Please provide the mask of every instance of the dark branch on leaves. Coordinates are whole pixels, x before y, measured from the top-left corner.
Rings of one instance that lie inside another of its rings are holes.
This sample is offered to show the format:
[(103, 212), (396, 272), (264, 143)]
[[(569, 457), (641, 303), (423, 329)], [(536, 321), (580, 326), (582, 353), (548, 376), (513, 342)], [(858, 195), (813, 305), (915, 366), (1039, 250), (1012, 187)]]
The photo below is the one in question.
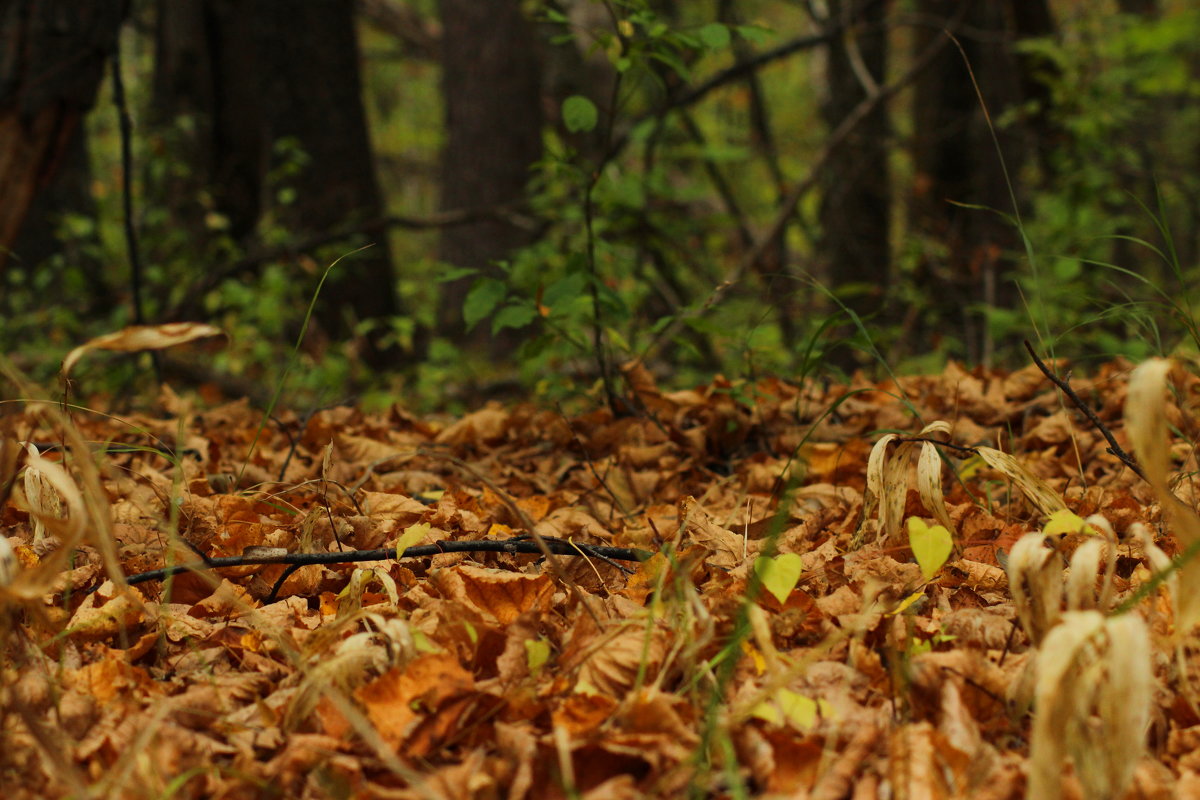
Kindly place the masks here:
[(929, 443), (939, 447), (947, 448), (956, 451), (959, 456), (964, 458), (970, 456), (978, 455), (977, 449), (973, 447), (959, 445), (926, 437), (904, 437), (893, 440), (902, 443)]
[[(593, 557), (607, 562), (618, 561), (640, 562), (649, 559), (653, 554), (645, 550), (585, 544), (544, 537), (542, 546), (524, 536), (500, 541), (482, 540), (439, 541), (432, 544), (406, 548), (400, 558), (430, 557), (444, 553), (463, 553), (486, 552), (514, 554), (544, 555), (543, 546), (556, 555)], [(154, 581), (160, 581), (172, 576), (192, 572), (201, 572), (228, 567), (283, 564), (290, 567), (286, 575), (302, 566), (375, 561), (386, 561), (399, 558), (395, 547), (370, 550), (315, 553), (289, 553), (211, 558), (201, 561), (177, 565), (128, 576), (125, 582), (131, 585)]]
[(1102, 435), (1109, 444), (1107, 452), (1114, 456), (1141, 478), (1148, 480), (1140, 467), (1132, 457), (1122, 449), (1111, 432), (1091, 408), (1080, 398), (1067, 381), (1058, 377), (1039, 357), (1028, 340), (1024, 340), (1024, 345), (1036, 365), (1042, 373), (1064, 393)]

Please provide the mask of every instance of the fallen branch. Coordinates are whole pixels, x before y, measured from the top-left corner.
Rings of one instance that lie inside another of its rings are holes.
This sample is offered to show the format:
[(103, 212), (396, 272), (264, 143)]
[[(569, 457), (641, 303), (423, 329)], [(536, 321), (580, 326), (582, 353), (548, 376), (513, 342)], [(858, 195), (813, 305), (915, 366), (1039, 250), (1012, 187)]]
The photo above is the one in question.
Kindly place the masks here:
[(651, 552), (639, 549), (583, 544), (559, 539), (542, 537), (542, 543), (531, 541), (526, 536), (506, 540), (474, 540), (438, 541), (432, 544), (409, 547), (400, 552), (396, 548), (318, 553), (295, 553), (285, 552), (212, 558), (163, 568), (127, 576), (125, 582), (130, 585), (161, 580), (177, 575), (192, 572), (204, 572), (222, 568), (261, 565), (287, 565), (294, 568), (305, 566), (430, 557), (445, 553), (491, 552), (513, 554), (544, 555), (543, 547), (556, 555), (592, 557), (608, 561), (641, 562), (653, 556)]
[(1024, 345), (1038, 368), (1055, 386), (1059, 388), (1088, 419), (1107, 441), (1110, 446), (1105, 450), (1115, 457), (1145, 481), (1147, 478), (1140, 467), (1133, 458), (1120, 447), (1112, 433), (1099, 418), (1089, 405), (1080, 398), (1067, 381), (1058, 377), (1039, 357), (1028, 340), (1024, 340)]

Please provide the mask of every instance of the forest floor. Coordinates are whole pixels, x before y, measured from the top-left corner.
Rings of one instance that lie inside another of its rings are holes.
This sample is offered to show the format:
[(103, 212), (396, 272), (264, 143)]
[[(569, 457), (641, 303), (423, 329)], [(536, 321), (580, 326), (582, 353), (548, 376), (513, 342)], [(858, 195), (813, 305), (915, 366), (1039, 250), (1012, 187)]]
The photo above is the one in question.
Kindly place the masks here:
[[(197, 410), (165, 388), (156, 412), (115, 416), (34, 404), (0, 419), (7, 446), (0, 464), (0, 531), (11, 551), (0, 565), (5, 667), (0, 685), (0, 781), (7, 797), (155, 797), (614, 798), (699, 796), (1019, 798), (1049, 774), (1067, 797), (1190, 796), (1200, 790), (1200, 715), (1195, 648), (1177, 634), (1193, 616), (1160, 572), (1184, 547), (1162, 519), (1158, 495), (1034, 365), (1011, 374), (950, 366), (940, 375), (843, 386), (770, 380), (662, 393), (643, 370), (628, 372), (632, 412), (618, 419), (605, 408), (570, 418), (549, 410), (490, 405), (451, 422), (416, 418), (398, 405), (379, 415), (343, 407), (267, 420), (243, 401)], [(1194, 498), (1197, 380), (1178, 374), (1164, 417), (1174, 426), (1173, 489), (1182, 501)], [(122, 577), (207, 558), (272, 558), (428, 546), (417, 553), (356, 562), (223, 566), (125, 585)], [(1071, 386), (1131, 453), (1123, 417), (1131, 364), (1114, 363)], [(515, 539), (527, 552), (452, 552), (451, 542)], [(907, 440), (922, 432), (961, 449)], [(982, 452), (988, 446), (1012, 455), (1015, 466)], [(12, 442), (37, 442), (37, 455)]]

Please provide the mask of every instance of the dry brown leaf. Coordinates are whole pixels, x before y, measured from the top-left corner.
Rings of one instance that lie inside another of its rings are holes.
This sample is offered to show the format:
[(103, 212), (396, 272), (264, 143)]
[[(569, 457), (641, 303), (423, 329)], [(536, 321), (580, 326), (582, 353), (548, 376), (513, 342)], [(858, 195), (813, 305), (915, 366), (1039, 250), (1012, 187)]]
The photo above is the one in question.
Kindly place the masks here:
[(208, 324), (183, 322), (151, 326), (130, 326), (118, 331), (94, 338), (72, 350), (63, 361), (61, 372), (64, 377), (68, 376), (75, 363), (89, 350), (103, 350), (127, 352), (164, 349), (202, 338), (225, 335), (221, 329)]

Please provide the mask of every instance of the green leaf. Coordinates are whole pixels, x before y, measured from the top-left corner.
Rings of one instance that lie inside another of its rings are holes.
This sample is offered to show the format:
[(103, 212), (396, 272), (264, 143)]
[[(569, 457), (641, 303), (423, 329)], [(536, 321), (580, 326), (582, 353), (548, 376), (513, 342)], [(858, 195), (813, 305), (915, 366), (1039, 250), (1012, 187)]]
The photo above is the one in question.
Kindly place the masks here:
[(666, 329), (676, 318), (674, 314), (661, 317), (653, 324), (649, 330), (649, 335), (655, 335)]
[(403, 553), (410, 547), (417, 545), (421, 542), (431, 533), (432, 529), (428, 523), (417, 523), (407, 527), (396, 543), (397, 555), (397, 559), (403, 557)]
[(500, 310), (492, 319), (492, 333), (495, 334), (507, 328), (520, 329), (526, 327), (537, 315), (537, 311), (533, 306), (526, 304), (520, 305), (509, 305)]
[(425, 634), (419, 630), (412, 628), (410, 630), (413, 637), (414, 647), (418, 653), (430, 653), (439, 652), (440, 648), (435, 644), (429, 640)]
[(562, 306), (569, 301), (573, 301), (583, 294), (586, 286), (586, 279), (584, 274), (580, 272), (572, 272), (547, 287), (542, 298), (542, 304), (554, 311), (560, 311)]
[(730, 44), (731, 36), (729, 28), (719, 23), (714, 22), (705, 25), (697, 31), (697, 35), (701, 42), (709, 49), (716, 50), (727, 48)]
[(504, 298), (507, 292), (507, 287), (504, 282), (493, 278), (483, 278), (475, 283), (464, 301), (463, 310), (464, 321), (468, 330), (481, 320), (491, 314)]
[(474, 268), (466, 267), (457, 267), (446, 265), (438, 274), (436, 278), (436, 282), (443, 283), (450, 282), (465, 277), (477, 274), (478, 270)]
[(785, 553), (773, 558), (757, 558), (754, 567), (755, 571), (759, 576), (764, 588), (772, 594), (781, 604), (785, 603), (788, 597), (797, 584), (802, 572), (802, 564), (800, 556), (794, 553)]
[(1086, 523), (1082, 518), (1070, 511), (1064, 509), (1052, 513), (1043, 529), (1044, 536), (1058, 536), (1076, 533), (1084, 533), (1097, 536), (1098, 532), (1093, 526)]
[(820, 714), (831, 715), (832, 709), (825, 700), (818, 701), (782, 687), (775, 692), (771, 700), (760, 703), (750, 712), (753, 716), (776, 725), (782, 725), (785, 719), (803, 731), (812, 728), (816, 723)]
[(572, 95), (565, 99), (562, 106), (562, 118), (567, 130), (574, 133), (592, 131), (598, 122), (598, 110), (591, 100), (581, 95)]
[(550, 646), (548, 642), (540, 638), (538, 639), (529, 639), (524, 642), (527, 656), (527, 666), (531, 674), (537, 674), (543, 665), (548, 661), (550, 654)]
[(952, 537), (945, 527), (938, 525), (930, 526), (917, 517), (909, 517), (908, 522), (909, 540), (911, 548), (924, 577), (929, 581), (946, 562), (953, 549)]
[(769, 31), (762, 27), (751, 25), (739, 25), (737, 29), (738, 34), (749, 43), (759, 45), (765, 43), (769, 37)]
[(606, 326), (604, 330), (606, 334), (618, 350), (628, 353), (633, 351), (631, 346), (622, 334), (616, 329), (610, 326)]
[(674, 54), (664, 51), (658, 51), (649, 53), (649, 58), (664, 64), (673, 70), (679, 78), (686, 81), (690, 80), (690, 71), (687, 65)]

